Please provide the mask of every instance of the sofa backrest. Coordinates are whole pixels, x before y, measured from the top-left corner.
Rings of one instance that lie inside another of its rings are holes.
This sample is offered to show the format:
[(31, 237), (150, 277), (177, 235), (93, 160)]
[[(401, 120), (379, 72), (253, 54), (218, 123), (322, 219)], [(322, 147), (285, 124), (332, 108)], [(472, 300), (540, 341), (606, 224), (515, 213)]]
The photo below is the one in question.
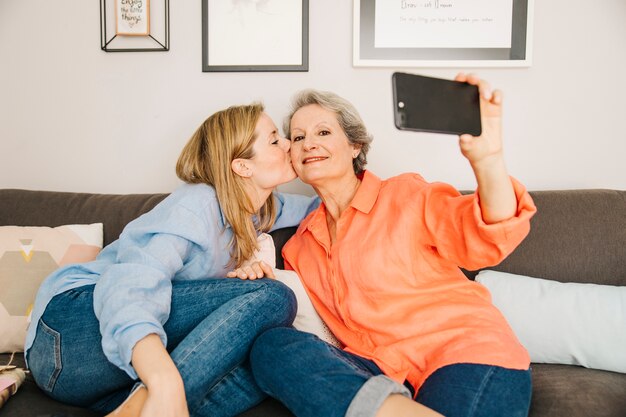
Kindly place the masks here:
[[(532, 218), (530, 234), (514, 252), (500, 264), (492, 269), (564, 282), (587, 282), (601, 284), (626, 286), (626, 191), (590, 189), (586, 190), (539, 191), (531, 192), (539, 212)], [(132, 194), (124, 195), (15, 190), (0, 190), (0, 225), (37, 226), (56, 226), (67, 224), (103, 222), (105, 246), (115, 240), (128, 222), (151, 209), (168, 194)], [(296, 229), (290, 228), (273, 233), (278, 255), (282, 246)], [(277, 266), (282, 267), (282, 260), (277, 256)], [(476, 272), (465, 272), (472, 279)]]
[(69, 224), (78, 224), (103, 223), (104, 229), (104, 242), (105, 246), (117, 239), (126, 224), (151, 209), (167, 196), (167, 194), (133, 194), (121, 195), (22, 190), (4, 189), (0, 191), (0, 225), (33, 226), (47, 226), (54, 227)]
[(581, 190), (537, 191), (530, 193), (538, 209), (531, 221), (531, 231), (527, 237), (510, 256), (493, 269), (501, 271), (565, 282), (594, 283), (598, 284), (626, 286), (626, 191), (593, 189)]

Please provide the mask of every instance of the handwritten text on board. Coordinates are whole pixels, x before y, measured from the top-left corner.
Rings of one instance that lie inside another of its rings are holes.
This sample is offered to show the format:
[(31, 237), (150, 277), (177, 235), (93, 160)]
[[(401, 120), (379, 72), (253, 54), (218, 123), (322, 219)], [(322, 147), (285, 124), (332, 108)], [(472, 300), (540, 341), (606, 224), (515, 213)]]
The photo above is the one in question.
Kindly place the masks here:
[(385, 0), (378, 0), (375, 7), (375, 47), (438, 48), (510, 48), (511, 44), (513, 0)]

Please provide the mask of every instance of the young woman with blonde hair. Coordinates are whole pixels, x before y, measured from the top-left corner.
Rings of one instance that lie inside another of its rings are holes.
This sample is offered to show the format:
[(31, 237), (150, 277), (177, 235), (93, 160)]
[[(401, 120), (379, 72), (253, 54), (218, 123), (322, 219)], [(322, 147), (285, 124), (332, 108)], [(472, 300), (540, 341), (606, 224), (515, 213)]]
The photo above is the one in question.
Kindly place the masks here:
[(114, 415), (171, 416), (234, 416), (260, 402), (265, 396), (252, 380), (247, 358), (251, 344), (258, 334), (273, 327), (290, 324), (295, 314), (294, 296), (284, 285), (272, 280), (242, 280), (223, 278), (233, 268), (243, 266), (256, 249), (256, 234), (276, 228), (296, 225), (316, 204), (316, 200), (306, 197), (273, 193), (274, 187), (295, 178), (289, 155), (290, 142), (278, 134), (277, 129), (260, 104), (234, 106), (210, 116), (197, 130), (182, 151), (176, 167), (177, 174), (185, 183), (150, 211), (127, 225), (118, 240), (104, 248), (95, 261), (63, 267), (48, 277), (39, 290), (25, 347), (28, 365), (37, 384), (52, 397), (63, 402)]

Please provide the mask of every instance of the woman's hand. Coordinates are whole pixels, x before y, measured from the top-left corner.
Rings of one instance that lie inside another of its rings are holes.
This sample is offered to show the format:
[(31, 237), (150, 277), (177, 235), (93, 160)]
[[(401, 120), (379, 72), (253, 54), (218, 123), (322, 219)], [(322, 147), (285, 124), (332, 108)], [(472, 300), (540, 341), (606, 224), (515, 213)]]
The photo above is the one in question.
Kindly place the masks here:
[(468, 134), (461, 135), (459, 142), (462, 154), (467, 158), (472, 166), (490, 163), (495, 159), (502, 158), (502, 129), (501, 125), (502, 109), (502, 93), (498, 90), (492, 91), (488, 83), (474, 74), (467, 75), (463, 73), (459, 73), (454, 80), (478, 86), (480, 99), (480, 105), (482, 132), (481, 135), (476, 137)]
[(240, 267), (234, 270), (227, 273), (227, 277), (232, 278), (249, 279), (254, 280), (254, 279), (266, 277), (271, 278), (275, 278), (275, 275), (271, 266), (266, 263), (262, 261), (254, 261), (252, 262), (246, 263)]
[(517, 199), (509, 176), (505, 166), (502, 148), (502, 93), (498, 90), (492, 91), (488, 83), (473, 74), (467, 75), (460, 73), (455, 80), (478, 86), (480, 98), (480, 104), (482, 131), (481, 135), (477, 137), (468, 134), (460, 135), (459, 142), (462, 154), (468, 159), (476, 177), (482, 217), (486, 223), (495, 223), (509, 219), (515, 215), (517, 208)]

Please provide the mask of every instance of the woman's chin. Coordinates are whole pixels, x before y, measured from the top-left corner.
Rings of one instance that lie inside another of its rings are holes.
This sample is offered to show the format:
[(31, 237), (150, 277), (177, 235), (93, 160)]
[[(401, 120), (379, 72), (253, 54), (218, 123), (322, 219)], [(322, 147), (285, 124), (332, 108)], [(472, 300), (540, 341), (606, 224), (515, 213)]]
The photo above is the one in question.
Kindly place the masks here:
[(293, 172), (288, 175), (285, 175), (285, 176), (280, 183), (276, 184), (276, 186), (277, 186), (288, 183), (296, 179), (297, 177), (295, 171), (291, 171)]
[(313, 185), (315, 183), (319, 180), (323, 180), (325, 176), (321, 174), (316, 174), (312, 172), (303, 172), (300, 174), (298, 174), (298, 178), (304, 183), (309, 185)]

